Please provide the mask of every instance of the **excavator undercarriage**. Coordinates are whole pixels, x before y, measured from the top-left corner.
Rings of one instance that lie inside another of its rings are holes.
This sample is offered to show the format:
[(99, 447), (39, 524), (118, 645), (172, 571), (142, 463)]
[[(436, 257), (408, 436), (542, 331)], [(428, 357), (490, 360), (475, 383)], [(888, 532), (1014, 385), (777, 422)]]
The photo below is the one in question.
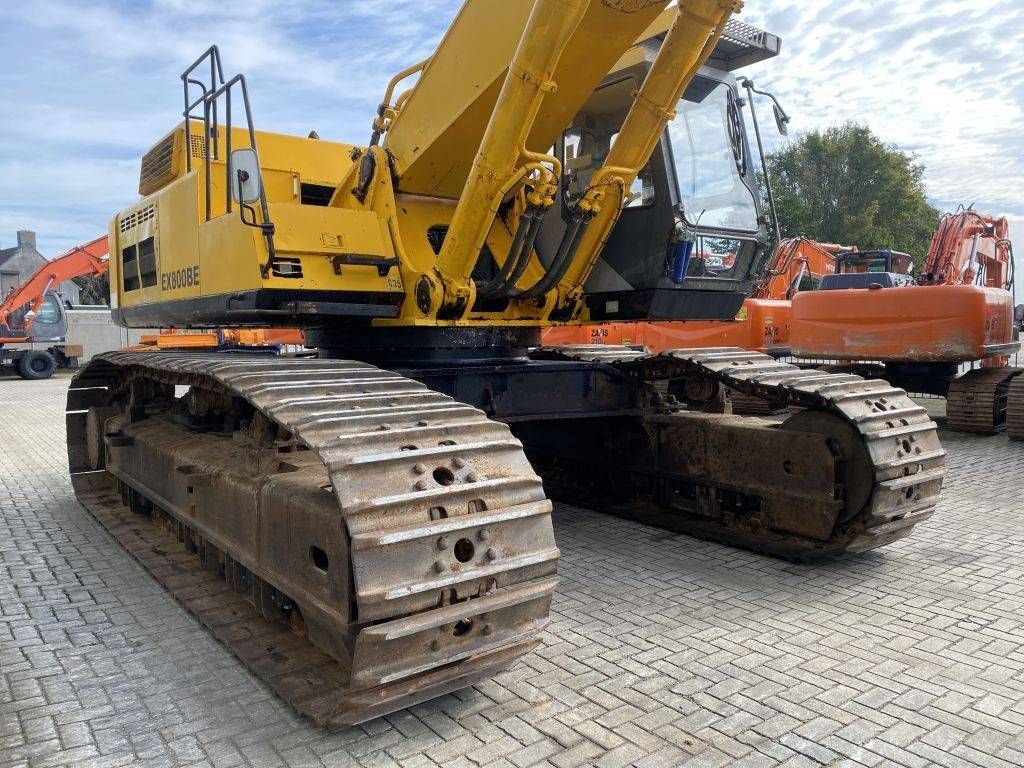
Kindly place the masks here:
[(1006, 430), (1010, 440), (1024, 440), (1024, 376), (1018, 375), (1010, 382), (1007, 393), (1006, 422)]
[[(868, 550), (901, 538), (932, 514), (944, 473), (945, 454), (927, 412), (884, 382), (804, 370), (739, 349), (676, 350), (652, 356), (622, 347), (537, 348), (531, 357), (455, 366), (438, 364), (392, 372), (363, 362), (112, 352), (92, 362), (72, 382), (67, 417), (69, 460), (78, 497), (103, 525), (240, 658), (299, 711), (326, 725), (359, 722), (486, 678), (532, 648), (547, 621), (558, 559), (547, 497), (534, 467), (557, 498), (761, 552), (801, 560)], [(800, 409), (781, 422), (715, 412), (729, 389)], [(682, 404), (655, 383), (682, 380), (691, 402)]]
[[(585, 360), (607, 367), (654, 394), (638, 418), (591, 418), (570, 432), (554, 421), (516, 431), (554, 496), (683, 532), (787, 558), (806, 560), (868, 550), (895, 541), (932, 514), (945, 472), (945, 454), (928, 413), (887, 382), (804, 370), (759, 353), (732, 348), (671, 350), (653, 356), (626, 348), (600, 345), (539, 349), (537, 357)], [(783, 421), (715, 413), (733, 391), (792, 409)], [(651, 385), (664, 381), (685, 382), (682, 391), (696, 396), (684, 409), (672, 397), (666, 402)]]

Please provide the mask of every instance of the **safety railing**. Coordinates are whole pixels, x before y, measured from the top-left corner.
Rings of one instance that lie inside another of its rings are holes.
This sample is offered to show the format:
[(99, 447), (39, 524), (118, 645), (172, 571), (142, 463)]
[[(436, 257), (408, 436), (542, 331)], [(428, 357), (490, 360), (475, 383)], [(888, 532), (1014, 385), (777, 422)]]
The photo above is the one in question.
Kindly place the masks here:
[[(218, 113), (223, 102), (224, 129), (225, 176), (225, 212), (229, 214), (233, 211), (233, 193), (236, 189), (235, 180), (231, 179), (233, 143), (233, 96), (237, 90), (241, 97), (249, 146), (258, 155), (258, 149), (245, 75), (237, 74), (225, 80), (218, 46), (213, 45), (192, 63), (181, 75), (184, 99), (185, 149), (187, 170), (192, 171), (192, 121), (202, 122), (205, 191), (204, 198), (205, 220), (210, 221), (212, 214), (212, 162), (221, 160)], [(260, 219), (244, 200), (240, 192), (238, 200), (240, 217), (245, 224), (261, 229), (267, 243), (268, 260), (260, 269), (266, 278), (275, 257), (274, 228), (270, 215), (265, 188), (260, 178), (259, 195)], [(250, 218), (246, 219), (245, 212), (250, 212)]]

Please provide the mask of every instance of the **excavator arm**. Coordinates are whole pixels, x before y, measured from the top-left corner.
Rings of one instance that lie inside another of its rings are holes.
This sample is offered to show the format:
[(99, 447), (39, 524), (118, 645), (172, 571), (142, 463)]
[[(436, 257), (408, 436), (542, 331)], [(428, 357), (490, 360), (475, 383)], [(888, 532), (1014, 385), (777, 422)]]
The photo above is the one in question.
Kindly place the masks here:
[[(456, 206), (436, 260), (431, 293), (439, 294), (441, 315), (460, 318), (471, 308), (480, 287), (471, 279), (501, 207), (515, 194), (527, 188), (512, 249), (500, 261), (508, 298), (560, 306), (581, 300), (582, 289), (624, 204), (631, 184), (650, 157), (685, 88), (711, 54), (731, 14), (742, 6), (735, 0), (680, 0), (655, 60), (628, 113), (612, 149), (575, 204), (559, 248), (540, 278), (527, 285), (516, 285), (530, 254), (536, 223), (554, 204), (562, 169), (559, 159), (541, 150), (551, 147), (602, 78), (663, 12), (664, 3), (645, 0), (538, 0), (531, 8), (515, 2), (497, 12), (491, 7), (467, 2), (432, 58), (400, 75), (423, 71), (415, 87), (392, 107), (384, 100), (374, 130), (388, 129), (385, 145), (392, 158), (399, 193), (458, 197)], [(470, 56), (475, 64), (466, 76), (452, 77)], [(516, 44), (509, 31), (523, 29)]]
[(943, 216), (932, 238), (920, 280), (922, 284), (971, 285), (978, 279), (983, 286), (1008, 290), (1012, 281), (1012, 251), (1008, 233), (1008, 223), (1004, 216), (998, 218), (968, 209)]
[(776, 248), (770, 258), (768, 268), (752, 293), (754, 299), (791, 299), (805, 273), (819, 276), (832, 272), (836, 262), (835, 255), (856, 252), (858, 247), (819, 242), (803, 237), (783, 239)]
[(108, 237), (105, 235), (87, 243), (76, 246), (42, 265), (22, 284), (14, 288), (0, 304), (0, 326), (9, 326), (9, 319), (11, 315), (26, 305), (31, 305), (25, 316), (24, 326), (18, 329), (21, 336), (27, 336), (35, 316), (52, 287), (72, 278), (92, 275), (99, 276), (106, 273), (109, 261), (108, 255)]

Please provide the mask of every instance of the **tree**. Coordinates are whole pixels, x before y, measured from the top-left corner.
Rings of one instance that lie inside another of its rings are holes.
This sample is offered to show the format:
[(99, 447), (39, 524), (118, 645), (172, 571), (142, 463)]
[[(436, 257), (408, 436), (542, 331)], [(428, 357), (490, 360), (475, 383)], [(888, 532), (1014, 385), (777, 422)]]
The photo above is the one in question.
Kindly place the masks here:
[(915, 157), (884, 143), (865, 125), (849, 122), (840, 126), (804, 134), (791, 144), (767, 157), (782, 237), (803, 235), (821, 241), (857, 245), (860, 249), (889, 248), (910, 253), (918, 269), (922, 264), (940, 213), (926, 201), (923, 182), (924, 167)]
[(79, 288), (80, 292), (79, 298), (82, 305), (110, 305), (110, 288), (107, 274), (100, 276), (83, 276), (72, 279)]

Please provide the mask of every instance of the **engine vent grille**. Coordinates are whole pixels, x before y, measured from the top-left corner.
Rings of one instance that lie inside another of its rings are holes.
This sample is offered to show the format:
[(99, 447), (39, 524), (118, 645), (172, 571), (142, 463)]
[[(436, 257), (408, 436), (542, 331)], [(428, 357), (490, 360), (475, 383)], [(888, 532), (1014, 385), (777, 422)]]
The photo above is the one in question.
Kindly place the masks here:
[(149, 205), (145, 207), (132, 212), (122, 217), (119, 221), (119, 231), (123, 234), (155, 218), (156, 211), (154, 205)]
[(165, 137), (146, 153), (142, 160), (139, 185), (139, 194), (145, 196), (153, 193), (172, 181), (176, 176), (173, 164), (174, 131)]
[(193, 158), (204, 158), (206, 154), (206, 140), (204, 136), (199, 134), (190, 134), (190, 150)]

